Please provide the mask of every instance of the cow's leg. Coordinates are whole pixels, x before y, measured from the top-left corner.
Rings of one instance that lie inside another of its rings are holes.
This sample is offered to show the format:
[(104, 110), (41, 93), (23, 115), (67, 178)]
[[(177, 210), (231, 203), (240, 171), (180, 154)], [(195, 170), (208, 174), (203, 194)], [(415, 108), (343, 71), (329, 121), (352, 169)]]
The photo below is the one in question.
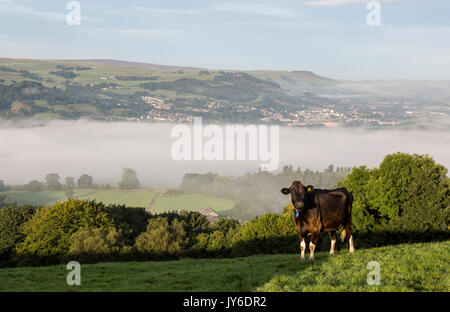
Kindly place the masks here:
[(336, 231), (332, 231), (331, 233), (330, 231), (330, 235), (331, 243), (330, 252), (329, 252), (330, 254), (334, 254), (334, 250), (336, 241)]
[(314, 252), (316, 244), (317, 244), (319, 233), (311, 233), (311, 238), (309, 246), (310, 250), (310, 254), (309, 258), (312, 262), (314, 259)]
[(353, 238), (352, 233), (351, 223), (349, 221), (345, 227), (345, 231), (347, 236), (349, 240), (349, 252), (352, 253), (354, 252)]
[(301, 261), (305, 260), (305, 254), (306, 244), (304, 238), (299, 239), (301, 240), (300, 245), (300, 249), (301, 253), (300, 258)]

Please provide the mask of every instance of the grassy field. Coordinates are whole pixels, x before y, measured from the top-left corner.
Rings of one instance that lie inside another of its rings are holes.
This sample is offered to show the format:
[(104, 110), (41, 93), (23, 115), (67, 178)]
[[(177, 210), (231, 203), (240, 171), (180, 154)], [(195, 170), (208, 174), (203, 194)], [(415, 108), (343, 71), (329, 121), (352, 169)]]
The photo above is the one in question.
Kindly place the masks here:
[[(95, 190), (90, 190), (83, 189), (74, 191), (74, 198), (79, 199), (94, 199), (102, 202), (106, 204), (124, 204), (130, 207), (141, 207), (148, 208), (154, 197), (158, 192), (158, 190), (143, 189), (126, 191), (117, 189)], [(198, 211), (204, 208), (210, 207), (218, 212), (229, 210), (233, 208), (234, 201), (218, 198), (197, 194), (181, 194), (181, 195), (168, 197), (162, 196), (157, 200), (154, 212), (158, 213), (171, 210), (181, 210)], [(40, 192), (12, 191), (2, 192), (0, 194), (8, 196), (10, 201), (16, 201), (18, 205), (50, 205), (57, 201), (62, 201), (68, 199), (63, 191), (55, 192), (44, 191)]]
[[(344, 250), (333, 256), (323, 253), (317, 253), (315, 262), (299, 262), (299, 255), (264, 255), (230, 259), (183, 259), (179, 261), (102, 263), (81, 266), (81, 286), (67, 286), (66, 281), (67, 270), (64, 265), (30, 268), (12, 268), (0, 269), (0, 291), (444, 291), (449, 292), (449, 261), (450, 241), (437, 243), (407, 244), (363, 250), (357, 250), (353, 255)], [(379, 261), (381, 268), (381, 286), (369, 286), (366, 281), (369, 271), (366, 267), (369, 261)]]

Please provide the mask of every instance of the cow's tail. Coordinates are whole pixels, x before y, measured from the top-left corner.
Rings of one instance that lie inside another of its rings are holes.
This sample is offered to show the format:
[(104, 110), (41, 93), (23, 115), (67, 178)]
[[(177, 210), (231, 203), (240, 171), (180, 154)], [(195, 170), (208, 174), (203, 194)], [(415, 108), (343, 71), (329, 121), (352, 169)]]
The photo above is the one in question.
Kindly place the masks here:
[(341, 242), (344, 242), (346, 236), (346, 232), (344, 227), (343, 231), (342, 231), (340, 236)]

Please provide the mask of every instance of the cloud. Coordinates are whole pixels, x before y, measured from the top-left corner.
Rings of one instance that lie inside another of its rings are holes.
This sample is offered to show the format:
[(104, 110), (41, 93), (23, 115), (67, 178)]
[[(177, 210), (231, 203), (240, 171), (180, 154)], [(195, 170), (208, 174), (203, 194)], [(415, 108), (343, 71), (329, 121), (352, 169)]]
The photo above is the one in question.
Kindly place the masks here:
[(201, 10), (185, 10), (165, 9), (156, 8), (138, 7), (134, 7), (134, 9), (148, 13), (158, 15), (173, 15), (171, 14), (184, 15), (201, 14), (204, 12)]
[(178, 34), (182, 32), (181, 30), (173, 29), (119, 29), (118, 31), (123, 34), (137, 36), (149, 37), (162, 36)]
[(258, 15), (278, 17), (287, 18), (295, 17), (296, 13), (290, 9), (279, 7), (275, 7), (262, 4), (249, 4), (241, 3), (227, 2), (225, 3), (221, 3), (214, 6), (213, 9), (220, 11), (225, 11), (242, 13), (254, 15)]
[[(17, 123), (12, 121), (0, 120), (0, 141), (2, 145), (0, 152), (0, 178), (8, 184), (26, 183), (33, 179), (41, 180), (48, 172), (57, 172), (61, 177), (70, 176), (77, 177), (84, 173), (92, 175), (96, 183), (103, 184), (107, 183), (116, 184), (124, 167), (130, 167), (136, 170), (142, 185), (160, 187), (166, 186), (177, 187), (185, 173), (192, 172), (205, 173), (209, 171), (225, 175), (239, 176), (258, 169), (260, 161), (176, 161), (172, 159), (171, 148), (176, 139), (170, 136), (172, 128), (175, 124), (165, 124), (87, 121), (88, 120), (39, 122), (25, 121)], [(280, 168), (284, 165), (301, 166), (302, 169), (322, 170), (332, 163), (336, 166), (353, 166), (366, 165), (370, 167), (378, 166), (385, 155), (399, 151), (410, 153), (429, 154), (439, 163), (449, 168), (450, 162), (450, 133), (447, 129), (448, 118), (441, 121), (445, 129), (424, 131), (416, 130), (366, 130), (359, 128), (333, 128), (313, 129), (280, 127)], [(328, 144), (317, 144), (326, 140)], [(434, 125), (438, 119), (433, 119)]]
[(66, 14), (62, 13), (58, 13), (39, 10), (29, 6), (18, 4), (17, 2), (10, 0), (0, 0), (0, 14), (12, 15), (19, 16), (28, 16), (35, 17), (50, 21), (64, 21), (66, 18)]
[[(40, 19), (48, 21), (52, 21), (65, 22), (67, 15), (69, 11), (62, 7), (61, 13), (57, 12), (51, 12), (42, 10), (29, 6), (20, 4), (15, 1), (11, 0), (0, 0), (0, 14), (11, 15), (15, 16), (28, 17)], [(102, 20), (100, 19), (88, 17), (82, 14), (81, 17), (82, 21), (86, 21), (101, 22)]]
[[(317, 0), (313, 1), (307, 1), (306, 4), (312, 6), (329, 6), (327, 7), (334, 6), (338, 6), (356, 3), (367, 3), (371, 1), (369, 0)], [(405, 0), (379, 0), (376, 2), (396, 2), (403, 1)]]

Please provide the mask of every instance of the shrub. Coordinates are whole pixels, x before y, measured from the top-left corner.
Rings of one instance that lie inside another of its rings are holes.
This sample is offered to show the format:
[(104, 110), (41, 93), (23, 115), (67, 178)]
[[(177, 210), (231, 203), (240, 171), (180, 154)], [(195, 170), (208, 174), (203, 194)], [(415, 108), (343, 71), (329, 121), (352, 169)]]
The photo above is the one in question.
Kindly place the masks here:
[(22, 228), (24, 223), (28, 221), (32, 217), (35, 212), (37, 208), (32, 206), (27, 206), (19, 207), (11, 206), (0, 209), (0, 259), (5, 259), (10, 257), (19, 243), (20, 243), (24, 240), (25, 236)]
[(117, 228), (121, 231), (123, 235), (124, 243), (132, 245), (137, 236), (146, 230), (149, 218), (152, 216), (143, 208), (126, 207), (125, 205), (109, 205), (107, 208), (108, 213), (114, 221)]
[(119, 254), (122, 250), (122, 235), (117, 231), (115, 229), (109, 230), (97, 228), (82, 228), (72, 234), (69, 240), (70, 242), (70, 247), (66, 258), (71, 261), (76, 260), (84, 262), (84, 263), (118, 259)]
[(232, 254), (238, 256), (243, 256), (253, 254), (291, 253), (298, 251), (298, 237), (291, 216), (291, 211), (287, 210), (281, 214), (268, 213), (260, 217), (256, 217), (251, 221), (241, 226), (240, 231), (233, 237), (233, 249)]
[(450, 180), (446, 175), (448, 170), (441, 165), (435, 163), (431, 157), (424, 155), (397, 153), (386, 156), (378, 168), (369, 170), (364, 167), (355, 168), (339, 185), (348, 188), (354, 195), (354, 200), (352, 222), (357, 231), (392, 230), (425, 231), (447, 229), (449, 216), (450, 192), (449, 186)]
[(61, 255), (67, 253), (70, 247), (70, 237), (81, 228), (98, 228), (108, 230), (114, 229), (114, 224), (112, 219), (108, 214), (104, 204), (94, 201), (73, 199), (63, 202), (58, 202), (52, 206), (41, 209), (24, 225), (25, 240), (17, 247), (17, 255), (33, 255), (38, 256)]
[(157, 217), (149, 220), (146, 231), (142, 233), (137, 237), (135, 245), (137, 250), (142, 253), (158, 258), (163, 258), (166, 256), (171, 256), (179, 254), (186, 245), (186, 235), (183, 226), (179, 220), (175, 219), (170, 223), (166, 217)]
[(182, 210), (184, 211), (179, 212), (175, 211), (163, 213), (158, 215), (158, 217), (166, 217), (171, 225), (174, 220), (178, 220), (182, 226), (184, 231), (187, 238), (186, 244), (188, 248), (192, 246), (196, 243), (196, 238), (199, 234), (204, 233), (210, 232), (210, 223), (207, 218), (207, 217), (197, 212)]
[(196, 255), (201, 254), (199, 255), (229, 256), (231, 251), (232, 245), (233, 244), (232, 239), (239, 229), (239, 222), (235, 220), (231, 219), (220, 219), (209, 228), (213, 232), (206, 233), (206, 232), (198, 234), (196, 237), (196, 242), (193, 248), (196, 252)]

